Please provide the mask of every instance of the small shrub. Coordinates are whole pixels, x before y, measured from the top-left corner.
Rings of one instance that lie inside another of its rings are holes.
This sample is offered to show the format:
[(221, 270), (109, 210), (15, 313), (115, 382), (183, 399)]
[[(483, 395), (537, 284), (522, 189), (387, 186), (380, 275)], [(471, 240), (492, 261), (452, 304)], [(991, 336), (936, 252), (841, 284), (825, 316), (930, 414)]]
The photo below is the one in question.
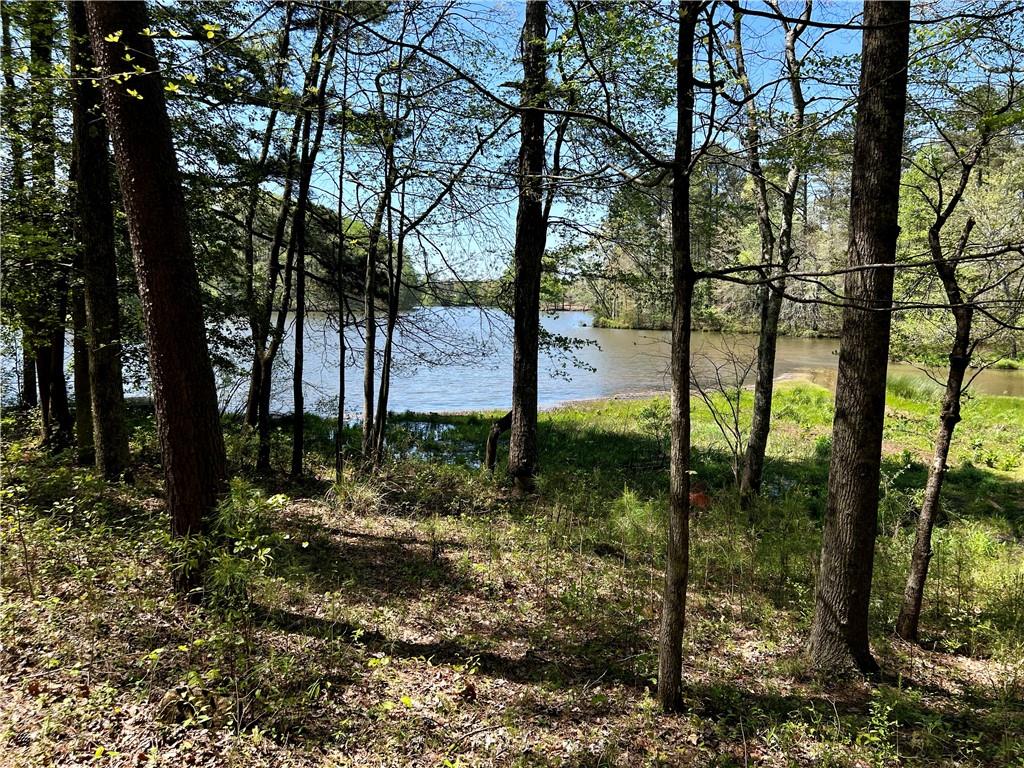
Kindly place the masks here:
[(208, 534), (190, 537), (173, 542), (175, 568), (186, 573), (199, 568), (204, 572), (203, 596), (207, 604), (228, 618), (245, 618), (252, 608), (252, 590), (254, 582), (269, 570), (274, 560), (274, 553), (281, 544), (281, 536), (272, 531), (268, 518), (284, 505), (285, 496), (267, 496), (241, 479), (233, 479), (228, 497), (220, 505)]

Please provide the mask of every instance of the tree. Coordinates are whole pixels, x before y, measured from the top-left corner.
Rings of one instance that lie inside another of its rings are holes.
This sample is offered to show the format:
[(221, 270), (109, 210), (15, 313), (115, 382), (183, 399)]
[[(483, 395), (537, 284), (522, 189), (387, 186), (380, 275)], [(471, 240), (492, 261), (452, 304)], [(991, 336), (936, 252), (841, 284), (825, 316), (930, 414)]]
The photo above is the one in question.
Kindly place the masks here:
[[(5, 212), (9, 230), (11, 215), (10, 206), (23, 206), (26, 188), (25, 153), (23, 130), (21, 120), (24, 109), (23, 95), (18, 87), (14, 73), (15, 66), (11, 27), (11, 3), (1, 3), (0, 16), (2, 20), (2, 51), (0, 57), (3, 71), (5, 108), (4, 112), (3, 129), (7, 138), (11, 161), (10, 180), (4, 194)], [(22, 371), (20, 401), (23, 406), (34, 407), (38, 404), (38, 398), (34, 354), (25, 329), (23, 327), (21, 337)], [(9, 302), (11, 292), (5, 291)]]
[[(963, 89), (964, 77), (955, 71), (966, 52), (956, 45), (946, 58), (933, 57), (933, 66), (944, 68), (943, 75), (925, 86), (930, 91), (913, 100), (917, 106), (929, 96), (939, 103), (920, 109), (921, 124), (933, 128), (924, 146), (910, 157), (911, 169), (904, 175), (904, 186), (912, 199), (910, 215), (927, 223), (926, 248), (949, 308), (939, 310), (953, 320), (948, 349), (948, 366), (932, 460), (918, 516), (910, 566), (895, 632), (904, 639), (917, 641), (924, 590), (932, 554), (932, 531), (939, 514), (941, 493), (954, 432), (960, 420), (962, 399), (970, 381), (966, 376), (980, 346), (1013, 322), (1024, 307), (1019, 275), (1021, 264), (1004, 264), (999, 255), (1024, 255), (1019, 219), (1002, 212), (994, 234), (982, 222), (982, 237), (977, 238), (970, 187), (983, 188), (985, 154), (999, 156), (999, 143), (1010, 142), (1003, 150), (1012, 156), (1021, 147), (1010, 137), (1024, 118), (1020, 109), (1024, 92), (1011, 74), (996, 89), (992, 74), (1009, 70), (995, 66), (984, 74), (988, 82), (973, 89)], [(969, 36), (971, 50), (978, 54), (979, 46), (989, 62), (1005, 61), (1013, 44), (998, 24), (990, 22), (983, 42)], [(1006, 289), (1018, 299), (986, 303)], [(943, 231), (951, 224), (956, 236), (949, 242)], [(1000, 208), (1006, 200), (1000, 195)], [(961, 208), (969, 209), (964, 218)]]
[(546, 224), (544, 218), (543, 178), (545, 154), (544, 115), (547, 81), (547, 0), (528, 0), (521, 41), (524, 77), (522, 90), (521, 143), (519, 158), (519, 196), (514, 257), (515, 274), (512, 412), (509, 452), (509, 472), (519, 490), (531, 490), (537, 466), (537, 389), (540, 295), (543, 257), (546, 239)]
[[(149, 30), (144, 2), (105, 3), (86, 2), (87, 21), (93, 52), (102, 77), (105, 113), (112, 140), (143, 311), (155, 409), (172, 535), (182, 537), (204, 533), (225, 486), (225, 454), (213, 375), (207, 345), (200, 292), (185, 205), (164, 97), (164, 87)], [(176, 589), (189, 594), (201, 585), (201, 571), (180, 566), (174, 572)]]
[(65, 239), (54, 222), (60, 207), (61, 196), (56, 192), (56, 135), (54, 129), (55, 94), (51, 86), (55, 29), (55, 6), (48, 3), (30, 3), (26, 12), (30, 41), (31, 100), (29, 134), (31, 154), (30, 171), (32, 183), (29, 217), (34, 228), (36, 241), (27, 277), (32, 282), (23, 312), (24, 323), (35, 357), (44, 442), (59, 450), (71, 443), (73, 428), (64, 373), (65, 330), (68, 310), (69, 268), (61, 244)]
[[(325, 124), (326, 100), (326, 86), (330, 76), (337, 47), (338, 29), (338, 17), (335, 17), (323, 74), (314, 98), (304, 111), (302, 130), (300, 174), (298, 193), (291, 232), (295, 255), (296, 289), (296, 315), (294, 328), (293, 391), (294, 400), (291, 475), (298, 478), (302, 474), (304, 449), (303, 355), (304, 347), (304, 326), (306, 307), (306, 267), (307, 215), (313, 169), (319, 152)], [(327, 11), (321, 11), (318, 23), (317, 41), (313, 49), (313, 64), (309, 79), (314, 83), (318, 82), (327, 23)], [(311, 142), (310, 134), (315, 110), (316, 128)]]
[[(91, 400), (91, 421), (96, 467), (105, 478), (115, 480), (127, 469), (129, 454), (123, 390), (117, 274), (114, 240), (114, 222), (109, 165), (108, 137), (100, 100), (100, 92), (87, 79), (92, 73), (93, 62), (83, 1), (73, 0), (68, 5), (70, 62), (73, 75), (73, 108), (78, 232), (87, 354), (88, 389)], [(78, 401), (75, 409), (90, 411), (89, 403)], [(76, 377), (79, 373), (79, 361), (76, 357)]]
[[(740, 481), (741, 498), (746, 499), (760, 491), (771, 418), (771, 407), (774, 387), (775, 359), (785, 287), (785, 276), (794, 258), (794, 217), (796, 198), (803, 172), (802, 133), (806, 104), (801, 81), (801, 59), (797, 52), (797, 43), (811, 17), (812, 1), (806, 0), (800, 19), (794, 25), (783, 19), (786, 78), (789, 84), (792, 112), (787, 127), (791, 149), (786, 177), (780, 191), (781, 220), (777, 233), (772, 223), (767, 183), (760, 159), (761, 134), (759, 124), (759, 113), (745, 63), (741, 33), (742, 15), (737, 10), (734, 21), (736, 71), (744, 91), (748, 118), (744, 142), (748, 157), (748, 167), (756, 190), (758, 227), (761, 244), (761, 262), (768, 275), (779, 277), (758, 287), (758, 304), (760, 319), (753, 412)], [(782, 17), (780, 7), (773, 1), (772, 8)], [(774, 261), (776, 244), (778, 248), (778, 262)]]
[(855, 131), (851, 189), (849, 262), (838, 367), (827, 505), (813, 618), (808, 651), (813, 668), (823, 674), (878, 670), (868, 642), (868, 617), (876, 530), (894, 269), (897, 245), (901, 155), (892, 148), (903, 146), (909, 43), (909, 2), (865, 2), (861, 73)]
[(693, 123), (695, 106), (694, 53), (697, 19), (703, 4), (679, 2), (675, 81), (676, 93), (676, 127), (671, 171), (673, 187), (671, 209), (673, 306), (671, 356), (671, 404), (670, 408), (671, 440), (668, 541), (659, 640), (658, 700), (664, 711), (677, 711), (682, 704), (682, 638), (685, 624), (689, 561), (690, 471), (690, 384), (691, 376), (690, 339), (694, 285), (697, 277), (692, 262), (690, 228), (690, 179), (693, 157)]

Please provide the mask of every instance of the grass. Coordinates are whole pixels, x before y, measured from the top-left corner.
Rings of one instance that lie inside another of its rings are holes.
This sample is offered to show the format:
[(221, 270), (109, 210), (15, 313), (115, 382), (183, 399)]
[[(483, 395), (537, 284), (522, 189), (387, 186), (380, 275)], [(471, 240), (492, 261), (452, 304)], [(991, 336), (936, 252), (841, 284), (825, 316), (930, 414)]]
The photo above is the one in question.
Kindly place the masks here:
[[(169, 554), (153, 426), (144, 411), (134, 412), (135, 481), (112, 487), (39, 451), (25, 434), (29, 425), (5, 422), (3, 509), (3, 684), (0, 763), (15, 765), (420, 765), (429, 766), (778, 765), (1024, 766), (1024, 400), (980, 396), (967, 403), (954, 443), (922, 623), (923, 649), (892, 637), (936, 413), (935, 393), (898, 382), (890, 391), (872, 609), (874, 648), (886, 673), (881, 680), (825, 686), (806, 669), (801, 652), (810, 617), (830, 447), (831, 395), (812, 384), (779, 385), (763, 499), (749, 515), (736, 507), (728, 449), (704, 406), (694, 400), (695, 470), (711, 502), (694, 517), (683, 714), (662, 716), (649, 694), (656, 672), (656, 631), (665, 533), (667, 409), (664, 399), (595, 401), (542, 414), (539, 493), (523, 501), (478, 467), (492, 414), (396, 416), (387, 465), (374, 476), (352, 471), (336, 485), (331, 473), (331, 424), (308, 416), (308, 481), (249, 475), (253, 445), (234, 423), (226, 425), (235, 480), (218, 522), (235, 543), (214, 551), (210, 606), (185, 606), (168, 595)], [(287, 466), (287, 421), (275, 432), (275, 465)]]

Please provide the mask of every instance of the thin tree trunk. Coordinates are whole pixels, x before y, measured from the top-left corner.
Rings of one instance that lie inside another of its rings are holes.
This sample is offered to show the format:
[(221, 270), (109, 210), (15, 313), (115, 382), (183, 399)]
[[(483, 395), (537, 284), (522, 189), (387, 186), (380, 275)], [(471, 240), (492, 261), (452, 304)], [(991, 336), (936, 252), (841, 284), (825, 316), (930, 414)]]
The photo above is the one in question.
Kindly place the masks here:
[[(207, 346), (199, 281), (194, 260), (186, 210), (164, 97), (164, 90), (152, 39), (141, 31), (149, 26), (144, 2), (89, 2), (85, 4), (92, 48), (102, 76), (105, 113), (112, 138), (144, 317), (155, 409), (172, 535), (179, 538), (205, 532), (225, 486), (225, 452), (213, 373)], [(174, 570), (175, 587), (183, 594), (192, 594), (202, 585), (203, 565), (193, 569), (180, 562)], [(134, 71), (133, 63), (145, 68), (147, 74), (131, 76), (131, 85), (141, 98), (136, 98), (111, 76)], [(132, 50), (134, 63), (124, 62), (125, 49)]]
[(341, 113), (339, 147), (338, 203), (337, 208), (338, 232), (336, 285), (339, 317), (338, 324), (339, 357), (338, 368), (339, 395), (337, 417), (337, 428), (335, 434), (335, 464), (336, 482), (342, 482), (344, 469), (346, 413), (345, 414), (347, 341), (345, 335), (345, 326), (347, 305), (345, 287), (345, 264), (347, 249), (344, 213), (344, 195), (346, 164), (346, 149), (348, 121), (348, 92), (349, 70), (348, 53), (349, 39), (346, 35), (343, 59), (343, 82), (341, 98)]
[(369, 232), (364, 285), (364, 338), (365, 342), (363, 386), (363, 423), (362, 456), (364, 461), (372, 463), (375, 444), (374, 396), (375, 391), (376, 341), (376, 305), (377, 277), (376, 272), (378, 251), (385, 210), (390, 207), (393, 181), (393, 163), (389, 152), (386, 162), (387, 166), (384, 189), (378, 202), (373, 224)]
[(510, 429), (512, 421), (512, 411), (508, 411), (503, 417), (493, 423), (487, 437), (485, 448), (485, 454), (484, 465), (487, 470), (493, 473), (496, 466), (497, 460), (498, 443), (502, 434)]
[[(258, 324), (258, 333), (253, 340), (253, 366), (260, 371), (254, 378), (258, 389), (257, 404), (257, 425), (258, 443), (256, 469), (261, 472), (269, 472), (271, 468), (270, 412), (273, 383), (273, 364), (284, 337), (290, 303), (294, 252), (294, 233), (288, 233), (288, 221), (292, 211), (291, 202), (299, 143), (303, 122), (303, 114), (301, 110), (296, 115), (291, 135), (281, 203), (278, 212), (270, 248), (267, 282), (264, 301)], [(275, 322), (274, 309), (278, 282), (282, 269), (279, 257), (287, 234), (288, 240), (284, 269), (283, 294)], [(310, 67), (305, 78), (303, 94), (312, 84)]]
[(677, 119), (672, 176), (673, 181), (671, 215), (673, 307), (671, 367), (671, 447), (668, 542), (659, 641), (658, 701), (664, 711), (677, 711), (682, 704), (682, 641), (685, 624), (689, 558), (690, 471), (690, 340), (694, 277), (692, 262), (690, 231), (690, 185), (692, 153), (694, 101), (693, 52), (699, 4), (680, 2), (678, 8), (678, 25), (676, 75), (676, 103)]
[[(4, 116), (8, 129), (7, 133), (9, 150), (11, 158), (11, 188), (8, 192), (12, 198), (20, 200), (25, 192), (25, 151), (22, 139), (22, 127), (19, 122), (22, 97), (18, 90), (13, 71), (13, 50), (10, 26), (10, 8), (8, 3), (0, 3), (0, 18), (2, 18), (2, 50), (0, 50), (0, 65), (2, 65), (5, 89), (4, 98), (5, 105)], [(20, 399), (23, 406), (35, 407), (38, 403), (35, 359), (33, 350), (25, 329), (21, 335), (21, 356), (22, 370)]]
[[(803, 151), (798, 147), (791, 153), (786, 183), (781, 196), (781, 223), (778, 239), (779, 264), (777, 268), (771, 263), (776, 241), (769, 215), (768, 192), (759, 157), (760, 136), (757, 108), (753, 100), (754, 95), (746, 72), (741, 39), (741, 13), (736, 13), (734, 24), (738, 68), (745, 95), (749, 100), (747, 106), (748, 131), (746, 140), (750, 171), (755, 180), (759, 231), (761, 239), (761, 260), (768, 274), (778, 274), (777, 279), (759, 288), (758, 297), (760, 320), (752, 419), (740, 480), (740, 497), (745, 505), (760, 491), (770, 428), (779, 322), (784, 298), (785, 278), (793, 258), (793, 223), (796, 197), (800, 183), (800, 159)], [(806, 102), (803, 96), (799, 61), (796, 50), (797, 41), (804, 30), (812, 12), (812, 0), (806, 0), (801, 20), (792, 26), (787, 21), (784, 46), (793, 112), (789, 122), (789, 131), (796, 141), (801, 142)]]
[[(246, 238), (244, 249), (246, 268), (246, 280), (245, 293), (251, 336), (255, 340), (261, 332), (260, 305), (255, 292), (255, 224), (261, 196), (260, 192), (279, 111), (276, 106), (270, 110), (265, 128), (259, 155), (253, 171), (253, 178), (248, 200), (244, 224)], [(282, 85), (290, 44), (291, 19), (294, 5), (286, 1), (283, 26), (278, 42), (274, 83), (279, 89)], [(257, 427), (260, 389), (260, 377), (262, 370), (258, 356), (255, 354), (251, 365), (249, 389), (246, 401), (245, 422), (250, 427)]]
[[(817, 673), (830, 675), (879, 669), (869, 649), (868, 622), (877, 515), (894, 269), (883, 267), (853, 271), (847, 275), (838, 368), (827, 506), (813, 619), (808, 650), (811, 662)], [(865, 2), (862, 65), (855, 131), (851, 189), (849, 266), (894, 264), (899, 230), (898, 219), (899, 189), (906, 100), (910, 2)]]
[(515, 272), (512, 413), (509, 454), (509, 472), (519, 493), (532, 490), (537, 469), (538, 453), (537, 440), (539, 321), (542, 262), (546, 241), (543, 187), (544, 183), (545, 139), (544, 133), (547, 77), (547, 0), (528, 0), (521, 40), (524, 75), (522, 96), (521, 141), (519, 160), (519, 198), (514, 255)]
[[(399, 194), (399, 231), (393, 259), (389, 253), (389, 295), (388, 312), (385, 333), (385, 345), (382, 355), (381, 378), (379, 388), (375, 432), (375, 462), (379, 462), (383, 456), (385, 441), (393, 350), (394, 335), (399, 315), (400, 305), (401, 277), (404, 265), (405, 215), (405, 192), (404, 183)], [(389, 241), (391, 225), (389, 211)]]
[(57, 312), (50, 335), (50, 342), (44, 353), (49, 354), (50, 379), (49, 384), (51, 427), (51, 447), (57, 450), (63, 449), (72, 443), (74, 421), (70, 410), (64, 365), (66, 325), (68, 313), (69, 290), (66, 271), (62, 269), (56, 290), (57, 296)]
[[(116, 480), (128, 469), (129, 451), (123, 389), (118, 291), (108, 143), (106, 124), (103, 118), (100, 92), (87, 81), (73, 80), (74, 141), (76, 149), (76, 184), (83, 293), (95, 462), (98, 471), (108, 480)], [(90, 71), (94, 63), (89, 43), (84, 4), (79, 0), (68, 3), (71, 30), (70, 43), (70, 60), (75, 71)]]
[(340, 482), (343, 478), (345, 455), (345, 438), (344, 431), (346, 427), (345, 399), (346, 395), (346, 371), (347, 341), (345, 337), (345, 321), (347, 313), (347, 304), (343, 291), (342, 280), (339, 278), (339, 359), (338, 372), (339, 400), (334, 448), (335, 452), (335, 462), (336, 482)]
[(950, 365), (942, 404), (934, 454), (917, 523), (910, 568), (896, 627), (897, 634), (906, 640), (917, 641), (925, 583), (932, 554), (931, 535), (939, 510), (940, 496), (947, 469), (947, 461), (955, 427), (960, 420), (961, 400), (966, 372), (970, 364), (973, 350), (972, 337), (974, 305), (966, 302), (956, 274), (957, 265), (966, 250), (975, 221), (971, 216), (967, 220), (951, 259), (944, 258), (941, 236), (942, 228), (961, 200), (972, 170), (989, 140), (986, 133), (971, 160), (964, 164), (959, 184), (929, 230), (929, 247), (936, 271), (943, 284), (955, 322), (955, 336), (949, 356)]
[(964, 308), (957, 320), (957, 330), (954, 345), (949, 357), (950, 363), (935, 446), (935, 450), (916, 527), (916, 534), (906, 586), (896, 626), (897, 635), (907, 640), (916, 641), (926, 580), (932, 552), (931, 535), (939, 510), (940, 495), (947, 468), (947, 461), (955, 427), (960, 420), (960, 403), (965, 375), (971, 358), (970, 347), (971, 308)]
[(38, 400), (42, 430), (42, 439), (43, 445), (48, 445), (52, 437), (51, 394), (51, 354), (48, 346), (41, 346), (36, 344), (33, 353), (38, 389)]
[[(326, 106), (326, 91), (337, 47), (338, 27), (338, 17), (335, 15), (331, 42), (315, 98), (317, 127), (311, 143), (309, 135), (313, 118), (312, 111), (307, 112), (303, 128), (302, 151), (302, 169), (293, 225), (293, 230), (296, 247), (296, 308), (293, 386), (294, 407), (291, 475), (296, 478), (302, 476), (304, 453), (304, 395), (303, 391), (304, 325), (306, 308), (305, 293), (306, 274), (305, 259), (307, 225), (306, 221), (310, 192), (311, 178), (324, 131)], [(322, 12), (318, 37), (319, 43), (315, 48), (312, 80), (316, 82), (319, 76), (324, 32), (328, 13)]]
[[(43, 418), (43, 442), (57, 451), (72, 443), (73, 421), (68, 406), (67, 389), (64, 374), (64, 350), (67, 316), (68, 270), (59, 260), (38, 264), (39, 270), (35, 277), (40, 288), (40, 297), (27, 323), (30, 330), (30, 341), (37, 346), (36, 360)], [(31, 138), (32, 215), (40, 229), (45, 231), (53, 226), (52, 218), (57, 212), (53, 191), (56, 184), (54, 109), (54, 96), (49, 81), (52, 75), (55, 6), (48, 3), (32, 3), (27, 6), (27, 21), (29, 26), (30, 68), (33, 85), (29, 131)]]

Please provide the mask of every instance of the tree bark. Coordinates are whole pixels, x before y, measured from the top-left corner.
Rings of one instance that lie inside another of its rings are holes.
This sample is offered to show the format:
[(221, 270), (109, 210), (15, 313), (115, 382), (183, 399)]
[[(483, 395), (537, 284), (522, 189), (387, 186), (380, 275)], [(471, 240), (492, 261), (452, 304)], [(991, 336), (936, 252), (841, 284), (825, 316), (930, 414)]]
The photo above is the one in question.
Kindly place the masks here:
[(77, 287), (73, 289), (72, 302), (73, 335), (73, 382), (75, 397), (74, 427), (77, 461), (84, 466), (95, 462), (93, 419), (92, 415), (89, 356), (84, 296), (82, 287)]
[[(244, 248), (246, 267), (246, 283), (245, 290), (251, 337), (256, 340), (261, 332), (260, 303), (256, 296), (255, 279), (256, 254), (255, 249), (255, 227), (260, 199), (261, 187), (279, 111), (275, 106), (270, 110), (264, 132), (260, 152), (255, 165), (247, 206), (244, 224), (246, 238)], [(283, 27), (278, 40), (274, 84), (279, 89), (282, 85), (290, 44), (291, 19), (294, 6), (289, 2), (285, 2)], [(249, 427), (257, 427), (258, 419), (262, 367), (255, 353), (251, 365), (249, 390), (246, 401), (245, 422)]]
[[(2, 19), (2, 50), (0, 50), (0, 65), (2, 65), (5, 90), (5, 119), (8, 129), (8, 143), (11, 159), (11, 188), (8, 192), (12, 198), (21, 199), (25, 189), (25, 151), (19, 121), (22, 97), (18, 90), (13, 69), (13, 49), (10, 26), (10, 9), (8, 3), (0, 3), (0, 19)], [(36, 372), (34, 353), (26, 331), (23, 329), (21, 336), (21, 364), (22, 368), (20, 401), (24, 407), (35, 407), (38, 403)]]
[[(75, 146), (78, 238), (81, 248), (81, 269), (86, 339), (88, 347), (88, 367), (95, 463), (98, 470), (107, 480), (116, 480), (128, 469), (129, 455), (128, 434), (125, 417), (121, 355), (119, 305), (107, 129), (102, 113), (101, 92), (87, 80), (74, 79), (73, 84), (73, 138)], [(70, 60), (74, 72), (89, 72), (94, 64), (89, 42), (84, 3), (74, 0), (68, 4), (70, 25)]]
[[(787, 273), (794, 255), (793, 224), (796, 197), (800, 183), (802, 150), (798, 147), (791, 152), (786, 182), (781, 194), (781, 223), (777, 241), (770, 219), (767, 187), (761, 166), (759, 153), (760, 137), (757, 109), (745, 68), (741, 36), (741, 14), (737, 13), (734, 26), (738, 67), (746, 98), (750, 100), (747, 105), (748, 127), (746, 140), (750, 171), (755, 180), (758, 222), (761, 241), (761, 260), (768, 275), (777, 274), (777, 279), (758, 288), (760, 323), (752, 418), (740, 481), (740, 498), (745, 505), (760, 491), (771, 422), (778, 334)], [(784, 47), (793, 113), (788, 126), (793, 141), (800, 142), (806, 104), (802, 90), (799, 60), (795, 46), (812, 12), (812, 0), (806, 0), (800, 21), (793, 24), (786, 22)], [(771, 263), (776, 242), (778, 246), (779, 260), (777, 267)]]
[(486, 439), (484, 466), (489, 472), (493, 472), (496, 466), (497, 458), (498, 443), (502, 434), (510, 429), (512, 421), (512, 411), (509, 411), (497, 421), (493, 423)]
[(54, 450), (61, 450), (71, 445), (74, 424), (69, 405), (64, 365), (65, 330), (68, 306), (68, 288), (66, 271), (61, 268), (55, 291), (57, 306), (56, 313), (45, 321), (49, 327), (47, 344), (39, 349), (36, 362), (40, 367), (39, 382), (41, 403), (43, 399), (44, 380), (46, 405), (44, 412), (44, 442)]
[(676, 102), (677, 120), (672, 173), (671, 227), (673, 303), (671, 367), (671, 438), (668, 542), (659, 641), (658, 701), (665, 712), (678, 711), (682, 702), (682, 640), (685, 625), (689, 558), (690, 474), (690, 384), (691, 378), (690, 341), (692, 306), (695, 277), (692, 262), (690, 222), (690, 187), (693, 133), (694, 99), (693, 55), (697, 18), (701, 5), (681, 1), (678, 6), (676, 81)]
[(273, 364), (284, 337), (291, 294), (291, 286), (294, 252), (294, 237), (289, 235), (284, 266), (283, 295), (275, 322), (273, 317), (278, 281), (281, 277), (280, 253), (284, 246), (291, 209), (291, 201), (297, 152), (303, 119), (301, 112), (295, 118), (291, 136), (283, 191), (270, 250), (266, 293), (262, 312), (259, 318), (259, 332), (253, 340), (254, 367), (260, 371), (255, 378), (258, 391), (257, 400), (257, 422), (258, 444), (256, 471), (267, 472), (271, 469), (270, 423), (271, 419), (270, 411), (273, 381)]
[(22, 357), (22, 382), (21, 401), (24, 406), (29, 407), (35, 407), (39, 404), (37, 391), (36, 368), (33, 353), (23, 334), (21, 343)]
[(950, 364), (942, 404), (934, 454), (917, 523), (910, 568), (895, 632), (906, 640), (917, 641), (925, 584), (932, 555), (931, 542), (932, 531), (939, 512), (940, 496), (947, 469), (947, 461), (955, 427), (960, 420), (961, 400), (966, 372), (970, 364), (974, 346), (971, 338), (975, 305), (966, 301), (957, 277), (956, 268), (965, 251), (975, 223), (974, 218), (968, 218), (952, 258), (945, 259), (941, 239), (941, 230), (962, 197), (972, 169), (989, 139), (986, 135), (971, 161), (964, 165), (959, 187), (929, 230), (929, 247), (935, 267), (948, 298), (955, 323), (955, 334), (949, 357)]
[(537, 467), (538, 371), (540, 295), (543, 256), (546, 243), (546, 227), (544, 219), (543, 178), (545, 156), (544, 111), (547, 101), (547, 0), (528, 0), (521, 40), (524, 75), (522, 96), (521, 143), (519, 158), (519, 197), (514, 254), (515, 269), (512, 416), (509, 453), (509, 472), (519, 492), (532, 490)]
[[(163, 83), (151, 38), (141, 32), (149, 26), (144, 2), (87, 2), (85, 6), (93, 53), (101, 70), (105, 111), (113, 144), (143, 311), (156, 416), (172, 535), (179, 538), (206, 532), (225, 484), (225, 453), (213, 373), (206, 341), (201, 295), (170, 124), (165, 107)], [(202, 568), (187, 569), (180, 562), (174, 570), (175, 584), (180, 593), (193, 594), (202, 584)], [(126, 47), (147, 73), (139, 75), (124, 58)], [(125, 73), (133, 73), (127, 83), (123, 81)]]
[(376, 322), (377, 260), (384, 214), (391, 204), (392, 187), (394, 182), (393, 157), (389, 151), (385, 156), (387, 166), (384, 189), (378, 202), (373, 223), (369, 232), (364, 283), (364, 335), (363, 416), (362, 456), (367, 463), (374, 461), (375, 439), (375, 429), (374, 408), (376, 353)]
[[(857, 671), (873, 672), (879, 669), (869, 649), (868, 620), (877, 515), (894, 269), (884, 267), (855, 270), (847, 275), (838, 368), (827, 505), (813, 618), (808, 651), (814, 669), (824, 675), (839, 675)], [(893, 265), (896, 254), (901, 156), (904, 135), (909, 37), (909, 2), (865, 2), (861, 77), (855, 131), (851, 189), (849, 266)]]
[(935, 446), (935, 450), (916, 527), (916, 534), (906, 586), (896, 626), (896, 633), (905, 640), (917, 641), (925, 584), (932, 555), (931, 535), (939, 510), (940, 495), (947, 468), (946, 464), (955, 427), (960, 420), (960, 401), (965, 375), (970, 359), (970, 330), (972, 310), (965, 307), (957, 321), (957, 330), (954, 345), (949, 357), (950, 363)]
[[(40, 262), (34, 265), (38, 270), (32, 277), (38, 284), (38, 305), (30, 308), (31, 315), (26, 323), (35, 353), (43, 426), (43, 443), (55, 450), (61, 450), (72, 441), (73, 422), (68, 405), (67, 388), (64, 376), (64, 349), (67, 320), (68, 270), (56, 256), (53, 261)], [(32, 217), (41, 234), (51, 232), (57, 208), (53, 204), (56, 182), (54, 104), (53, 90), (48, 83), (52, 75), (55, 6), (48, 3), (32, 3), (27, 6), (27, 21), (29, 26), (30, 68), (33, 87), (29, 130), (31, 138)]]
[[(385, 343), (382, 355), (381, 378), (378, 394), (378, 401), (375, 430), (375, 461), (379, 462), (383, 457), (389, 400), (390, 382), (394, 342), (394, 335), (398, 320), (400, 307), (401, 277), (404, 266), (405, 218), (405, 191), (404, 182), (399, 193), (399, 231), (393, 254), (389, 253), (388, 266), (389, 277), (388, 296), (388, 311), (385, 330)], [(389, 211), (389, 242), (392, 229)]]
[(346, 147), (348, 127), (349, 37), (347, 33), (343, 53), (343, 82), (341, 98), (341, 115), (339, 137), (339, 161), (337, 217), (338, 227), (336, 288), (338, 303), (338, 334), (339, 350), (338, 373), (339, 396), (334, 448), (335, 452), (335, 462), (336, 482), (340, 482), (343, 478), (345, 455), (345, 439), (344, 432), (346, 425), (345, 403), (346, 395), (346, 369), (347, 341), (345, 335), (345, 327), (347, 305), (345, 287), (345, 264), (347, 249), (344, 210), (344, 197), (346, 162)]
[[(312, 173), (320, 147), (325, 123), (326, 91), (336, 50), (338, 22), (335, 15), (332, 39), (323, 72), (314, 100), (317, 124), (315, 133), (311, 143), (310, 133), (314, 117), (311, 103), (304, 118), (302, 142), (302, 157), (299, 188), (292, 228), (295, 242), (296, 262), (296, 316), (294, 329), (293, 392), (294, 403), (293, 416), (293, 434), (291, 464), (291, 475), (295, 478), (302, 476), (304, 452), (304, 398), (303, 387), (305, 296), (306, 272), (305, 261), (307, 218)], [(323, 11), (319, 22), (318, 41), (314, 48), (311, 80), (316, 83), (320, 75), (324, 33), (327, 21), (327, 12)]]

